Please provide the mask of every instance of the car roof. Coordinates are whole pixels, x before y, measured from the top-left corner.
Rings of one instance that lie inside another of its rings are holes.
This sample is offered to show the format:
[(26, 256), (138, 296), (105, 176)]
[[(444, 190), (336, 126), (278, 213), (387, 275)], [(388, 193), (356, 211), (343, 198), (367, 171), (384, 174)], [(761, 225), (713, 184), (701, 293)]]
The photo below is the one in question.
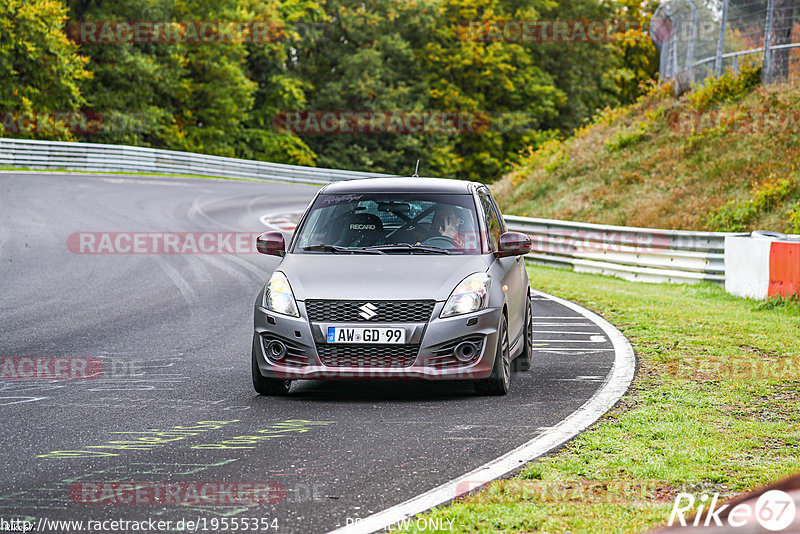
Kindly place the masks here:
[(470, 194), (478, 187), (484, 185), (479, 183), (452, 179), (408, 177), (391, 177), (389, 178), (374, 178), (340, 181), (325, 186), (320, 193), (324, 194), (390, 192), (414, 192), (435, 193)]

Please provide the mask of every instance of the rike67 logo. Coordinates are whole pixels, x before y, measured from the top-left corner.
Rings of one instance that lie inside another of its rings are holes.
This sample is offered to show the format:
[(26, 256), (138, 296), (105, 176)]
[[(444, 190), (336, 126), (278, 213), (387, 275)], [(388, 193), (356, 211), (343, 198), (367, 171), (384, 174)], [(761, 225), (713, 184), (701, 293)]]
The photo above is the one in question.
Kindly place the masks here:
[[(779, 490), (768, 490), (757, 498), (730, 504), (718, 505), (719, 494), (715, 493), (711, 496), (704, 494), (698, 498), (688, 493), (678, 493), (667, 525), (672, 526), (676, 523), (681, 526), (704, 527), (726, 527), (724, 531), (750, 531), (797, 532), (798, 522), (795, 500), (789, 493)], [(791, 493), (798, 493), (797, 489)]]

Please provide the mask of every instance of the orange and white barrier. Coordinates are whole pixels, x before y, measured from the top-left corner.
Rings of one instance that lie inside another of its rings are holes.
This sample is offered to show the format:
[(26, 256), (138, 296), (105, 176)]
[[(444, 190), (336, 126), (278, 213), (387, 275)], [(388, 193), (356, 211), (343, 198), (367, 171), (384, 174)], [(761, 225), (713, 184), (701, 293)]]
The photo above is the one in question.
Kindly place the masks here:
[(736, 296), (759, 299), (775, 296), (783, 296), (800, 295), (800, 236), (784, 236), (780, 234), (756, 233), (748, 237), (729, 236), (725, 237), (725, 285), (726, 291)]

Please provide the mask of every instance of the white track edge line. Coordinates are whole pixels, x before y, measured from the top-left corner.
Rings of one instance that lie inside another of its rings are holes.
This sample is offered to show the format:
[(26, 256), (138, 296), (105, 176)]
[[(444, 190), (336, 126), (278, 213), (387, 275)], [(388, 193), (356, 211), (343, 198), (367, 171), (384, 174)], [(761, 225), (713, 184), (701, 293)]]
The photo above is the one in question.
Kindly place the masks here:
[(612, 342), (615, 350), (615, 361), (602, 386), (579, 408), (556, 425), (526, 443), (470, 472), (399, 504), (345, 526), (332, 530), (328, 534), (369, 534), (385, 529), (394, 524), (447, 502), (480, 486), (514, 471), (526, 463), (537, 458), (574, 437), (602, 417), (626, 392), (633, 378), (635, 370), (635, 353), (629, 341), (610, 323), (595, 313), (570, 301), (532, 289), (532, 293), (549, 299), (573, 310), (595, 323), (603, 330)]
[(302, 216), (302, 210), (287, 210), (283, 209), (285, 210), (273, 211), (265, 214), (259, 217), (259, 221), (267, 227), (278, 231), (290, 233), (294, 232), (294, 228), (292, 229), (281, 228), (280, 226), (273, 224), (269, 221), (278, 215), (297, 214)]

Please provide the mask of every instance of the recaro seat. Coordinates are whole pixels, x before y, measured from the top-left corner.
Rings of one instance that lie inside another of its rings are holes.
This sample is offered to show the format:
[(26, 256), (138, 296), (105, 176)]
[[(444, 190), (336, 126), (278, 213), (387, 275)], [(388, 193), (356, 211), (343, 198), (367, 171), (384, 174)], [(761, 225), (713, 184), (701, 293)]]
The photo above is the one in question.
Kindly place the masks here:
[(350, 247), (361, 247), (376, 245), (382, 234), (383, 227), (381, 218), (374, 214), (360, 212), (362, 213), (352, 213), (343, 218), (342, 231), (335, 245)]

